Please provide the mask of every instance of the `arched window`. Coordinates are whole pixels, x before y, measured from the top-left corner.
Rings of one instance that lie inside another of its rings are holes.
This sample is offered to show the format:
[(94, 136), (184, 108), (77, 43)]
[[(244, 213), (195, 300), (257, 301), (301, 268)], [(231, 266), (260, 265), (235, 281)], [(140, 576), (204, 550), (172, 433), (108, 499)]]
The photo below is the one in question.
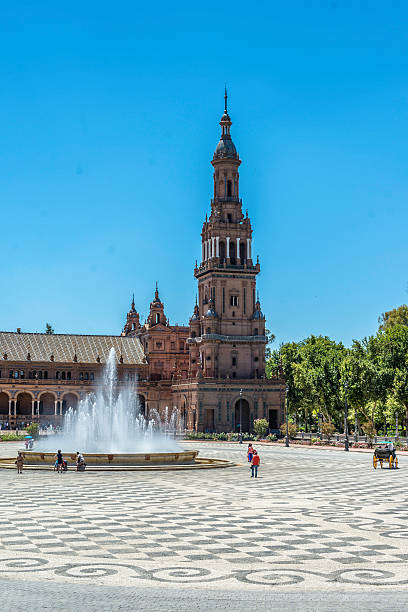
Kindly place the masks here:
[(220, 241), (219, 246), (219, 254), (221, 262), (222, 262), (225, 260), (226, 256), (226, 248), (225, 243), (224, 241)]
[(66, 379), (66, 374), (67, 373), (63, 372), (61, 374), (61, 379), (64, 380)]
[(71, 380), (71, 372), (67, 372), (67, 380)]
[(196, 332), (194, 331), (192, 331), (191, 336), (192, 338), (196, 338)]
[(132, 327), (133, 330), (137, 329), (136, 328), (136, 324), (137, 323), (133, 322)]
[(160, 313), (156, 313), (156, 323), (160, 323)]
[(236, 245), (235, 240), (231, 240), (230, 243), (230, 261), (233, 266), (236, 262)]
[(246, 245), (244, 242), (240, 242), (240, 255), (241, 263), (243, 263), (246, 259)]
[(59, 380), (60, 378), (60, 373), (58, 370), (56, 373), (56, 379)]
[(232, 182), (233, 181), (229, 180), (227, 182), (227, 197), (231, 197), (232, 195)]
[(254, 331), (254, 335), (257, 336), (258, 334), (258, 328), (255, 328)]

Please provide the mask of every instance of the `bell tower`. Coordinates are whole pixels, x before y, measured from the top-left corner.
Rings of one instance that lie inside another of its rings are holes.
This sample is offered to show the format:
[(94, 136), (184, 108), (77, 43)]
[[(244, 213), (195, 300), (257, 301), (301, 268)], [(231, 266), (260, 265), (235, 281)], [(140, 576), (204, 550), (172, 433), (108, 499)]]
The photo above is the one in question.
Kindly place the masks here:
[(252, 228), (248, 213), (243, 214), (239, 190), (239, 168), (241, 161), (230, 134), (232, 122), (227, 109), (227, 93), (225, 90), (225, 108), (220, 121), (221, 135), (211, 162), (214, 169), (214, 195), (211, 201), (211, 214), (204, 221), (201, 235), (202, 243), (201, 263), (193, 270), (198, 283), (198, 304), (190, 321), (190, 369), (192, 373), (202, 371), (203, 377), (251, 379), (264, 377), (265, 368), (265, 318), (261, 310), (259, 299), (256, 299), (256, 277), (260, 270), (259, 260), (254, 264), (252, 257)]

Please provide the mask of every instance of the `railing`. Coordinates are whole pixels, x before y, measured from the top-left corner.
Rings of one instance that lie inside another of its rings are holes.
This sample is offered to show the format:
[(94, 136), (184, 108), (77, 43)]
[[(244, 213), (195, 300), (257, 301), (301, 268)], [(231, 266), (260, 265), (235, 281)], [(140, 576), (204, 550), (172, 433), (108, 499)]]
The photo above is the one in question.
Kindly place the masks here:
[[(340, 442), (344, 443), (345, 439), (345, 433), (335, 433), (329, 437), (326, 435), (316, 432), (298, 432), (295, 439), (300, 440), (310, 440), (313, 438), (319, 439), (323, 442)], [(398, 436), (397, 439), (394, 433), (389, 435), (378, 435), (373, 437), (372, 440), (373, 444), (382, 443), (390, 440), (395, 441), (396, 439), (401, 442), (406, 442), (407, 438), (403, 436)], [(348, 438), (350, 443), (354, 442), (369, 443), (370, 441), (369, 436), (356, 436), (349, 432)]]

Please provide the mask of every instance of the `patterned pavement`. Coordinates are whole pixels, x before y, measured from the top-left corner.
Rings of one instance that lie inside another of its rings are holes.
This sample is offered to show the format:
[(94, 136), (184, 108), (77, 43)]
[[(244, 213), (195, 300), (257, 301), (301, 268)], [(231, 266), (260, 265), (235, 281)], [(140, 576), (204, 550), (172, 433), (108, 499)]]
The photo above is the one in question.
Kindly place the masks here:
[[(184, 443), (187, 448), (198, 447), (200, 455), (230, 459), (242, 465), (228, 469), (184, 472), (57, 473), (27, 471), (20, 476), (9, 470), (0, 470), (0, 581), (17, 580), (40, 585), (52, 580), (54, 586), (68, 584), (108, 587), (131, 587), (191, 590), (203, 593), (207, 590), (257, 594), (261, 591), (271, 597), (299, 592), (358, 592), (391, 594), (398, 589), (404, 591), (408, 582), (406, 567), (408, 556), (408, 457), (401, 457), (399, 470), (372, 469), (371, 455), (309, 449), (260, 446), (261, 464), (259, 479), (251, 479), (245, 455), (245, 445), (198, 443)], [(14, 453), (17, 445), (2, 445), (0, 452), (5, 457)]]

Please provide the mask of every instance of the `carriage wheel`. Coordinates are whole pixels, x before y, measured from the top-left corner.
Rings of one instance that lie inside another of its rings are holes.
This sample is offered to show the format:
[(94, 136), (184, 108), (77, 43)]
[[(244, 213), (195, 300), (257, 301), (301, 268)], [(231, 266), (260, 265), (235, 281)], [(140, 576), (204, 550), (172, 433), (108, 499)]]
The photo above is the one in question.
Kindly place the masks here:
[(383, 467), (383, 461), (384, 460), (380, 459), (380, 464), (381, 470)]
[(399, 458), (395, 457), (394, 464), (395, 469), (399, 468), (398, 467), (398, 459)]
[(393, 467), (393, 459), (392, 455), (390, 455), (389, 460), (389, 468), (392, 469)]
[(377, 458), (374, 454), (373, 459), (373, 466), (375, 470), (377, 467)]

